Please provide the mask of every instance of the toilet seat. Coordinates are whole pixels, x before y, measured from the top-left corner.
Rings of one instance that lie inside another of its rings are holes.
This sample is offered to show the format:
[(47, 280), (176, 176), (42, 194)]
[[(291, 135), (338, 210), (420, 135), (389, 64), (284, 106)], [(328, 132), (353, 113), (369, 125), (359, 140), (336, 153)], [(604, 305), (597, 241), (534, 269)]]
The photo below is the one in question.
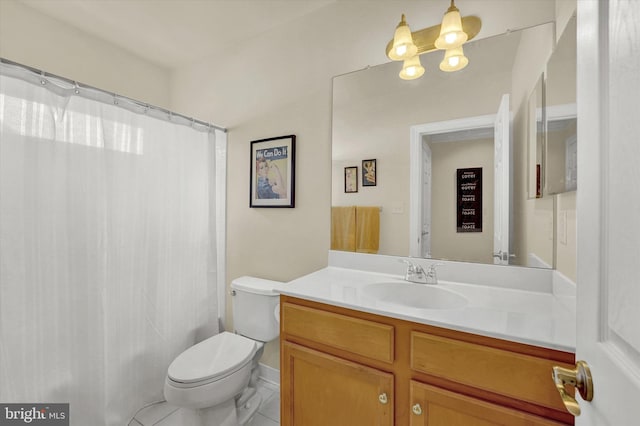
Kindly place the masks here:
[(168, 378), (174, 387), (190, 387), (199, 386), (219, 380), (241, 369), (251, 362), (257, 348), (256, 342), (248, 338), (229, 332), (224, 332), (207, 339), (189, 348), (179, 355), (171, 364), (168, 369)]

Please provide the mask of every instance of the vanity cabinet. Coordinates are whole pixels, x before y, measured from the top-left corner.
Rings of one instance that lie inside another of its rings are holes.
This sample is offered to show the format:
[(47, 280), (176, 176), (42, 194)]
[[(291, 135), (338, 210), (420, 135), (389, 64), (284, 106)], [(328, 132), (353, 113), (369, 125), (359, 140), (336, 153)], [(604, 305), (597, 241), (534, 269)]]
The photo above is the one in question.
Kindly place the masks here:
[(282, 426), (336, 425), (361, 426), (382, 425), (477, 426), (492, 425), (573, 425), (573, 417), (566, 411), (551, 379), (552, 365), (571, 368), (575, 361), (574, 354), (412, 322), (281, 295), (281, 422)]

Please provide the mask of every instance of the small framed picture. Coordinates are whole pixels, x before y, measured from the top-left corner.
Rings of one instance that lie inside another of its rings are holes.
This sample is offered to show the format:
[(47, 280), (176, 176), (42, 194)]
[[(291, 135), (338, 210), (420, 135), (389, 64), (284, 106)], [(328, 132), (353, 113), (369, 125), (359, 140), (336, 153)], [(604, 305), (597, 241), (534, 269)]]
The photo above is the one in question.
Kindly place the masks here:
[(376, 171), (376, 159), (362, 160), (362, 187), (369, 186), (376, 186), (377, 182)]
[(250, 179), (250, 207), (278, 207), (293, 208), (295, 192), (295, 135), (283, 136), (252, 141), (250, 149), (251, 158)]
[(355, 166), (351, 167), (344, 167), (344, 193), (354, 193), (358, 192), (358, 182), (357, 173), (358, 167)]

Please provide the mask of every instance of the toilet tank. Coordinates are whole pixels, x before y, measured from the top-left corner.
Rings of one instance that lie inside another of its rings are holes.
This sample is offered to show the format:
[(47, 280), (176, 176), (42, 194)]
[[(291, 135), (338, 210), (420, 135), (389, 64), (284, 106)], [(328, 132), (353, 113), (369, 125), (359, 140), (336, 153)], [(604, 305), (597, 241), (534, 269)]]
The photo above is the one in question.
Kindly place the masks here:
[(265, 342), (275, 339), (279, 334), (279, 294), (274, 290), (283, 283), (247, 276), (243, 276), (232, 281), (231, 286), (234, 328), (237, 333), (252, 339)]

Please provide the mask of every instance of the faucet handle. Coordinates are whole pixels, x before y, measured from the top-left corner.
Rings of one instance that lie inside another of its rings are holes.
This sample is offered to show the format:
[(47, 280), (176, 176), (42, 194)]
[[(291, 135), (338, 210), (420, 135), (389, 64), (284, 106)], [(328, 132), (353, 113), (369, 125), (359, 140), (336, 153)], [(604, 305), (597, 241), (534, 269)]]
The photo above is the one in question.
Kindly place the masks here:
[(427, 272), (436, 274), (436, 268), (439, 266), (445, 266), (445, 264), (443, 263), (439, 262), (437, 263), (433, 263), (428, 266), (427, 271)]
[(422, 266), (416, 264), (406, 259), (400, 259), (398, 260), (408, 265), (404, 278), (406, 281), (413, 282), (425, 282), (426, 273), (422, 267)]
[(437, 272), (436, 268), (439, 266), (443, 266), (445, 264), (443, 263), (434, 263), (429, 265), (426, 272), (425, 271), (426, 276), (427, 284), (436, 284), (438, 283), (437, 276)]
[(407, 264), (407, 271), (409, 272), (413, 272), (416, 270), (416, 266), (413, 262), (409, 261), (411, 260), (403, 259), (402, 258), (397, 261)]

